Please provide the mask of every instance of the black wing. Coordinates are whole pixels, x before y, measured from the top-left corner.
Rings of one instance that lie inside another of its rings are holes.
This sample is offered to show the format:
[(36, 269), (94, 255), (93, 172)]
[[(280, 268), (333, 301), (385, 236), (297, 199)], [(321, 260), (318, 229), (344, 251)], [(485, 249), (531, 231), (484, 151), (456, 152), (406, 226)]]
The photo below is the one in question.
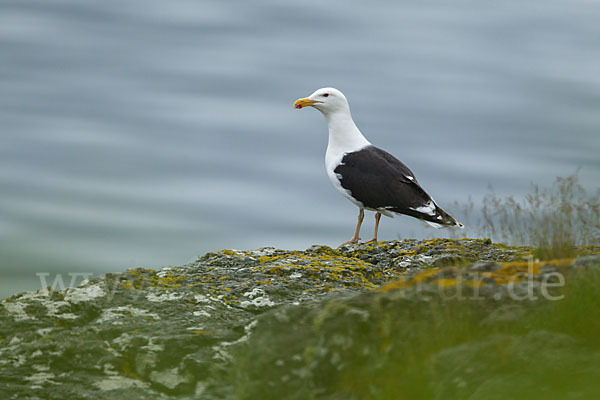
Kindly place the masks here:
[[(365, 207), (375, 209), (384, 209), (437, 223), (446, 224), (444, 211), (437, 207), (429, 195), (421, 188), (411, 170), (399, 160), (392, 155), (374, 146), (369, 146), (356, 152), (345, 154), (340, 165), (334, 170), (343, 188), (349, 190), (354, 198), (363, 203)], [(431, 212), (426, 213), (416, 210), (432, 204)]]

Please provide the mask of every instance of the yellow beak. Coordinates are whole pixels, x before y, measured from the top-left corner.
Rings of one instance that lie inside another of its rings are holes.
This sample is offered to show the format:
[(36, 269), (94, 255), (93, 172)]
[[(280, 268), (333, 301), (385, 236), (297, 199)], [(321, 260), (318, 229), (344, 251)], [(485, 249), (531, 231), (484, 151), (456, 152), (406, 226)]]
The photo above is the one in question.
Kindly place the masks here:
[(314, 105), (316, 103), (322, 103), (319, 101), (315, 101), (308, 98), (300, 98), (294, 102), (294, 107), (298, 109), (305, 107)]

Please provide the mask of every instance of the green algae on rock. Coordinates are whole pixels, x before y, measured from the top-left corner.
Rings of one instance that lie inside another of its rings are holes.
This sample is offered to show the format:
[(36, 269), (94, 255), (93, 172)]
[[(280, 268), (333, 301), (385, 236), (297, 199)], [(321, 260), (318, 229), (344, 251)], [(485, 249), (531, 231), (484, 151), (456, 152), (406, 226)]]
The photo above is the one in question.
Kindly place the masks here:
[[(526, 262), (532, 248), (505, 246), (478, 239), (432, 239), (422, 241), (410, 240), (351, 245), (335, 250), (325, 246), (314, 246), (302, 252), (264, 248), (251, 251), (225, 250), (206, 254), (191, 264), (157, 270), (139, 268), (86, 281), (78, 287), (57, 291), (46, 288), (34, 293), (22, 293), (0, 302), (0, 386), (5, 398), (132, 398), (251, 398), (272, 383), (282, 386), (282, 393), (293, 393), (299, 381), (308, 388), (296, 392), (319, 398), (320, 381), (329, 377), (349, 382), (356, 378), (347, 374), (337, 375), (326, 364), (337, 370), (350, 361), (347, 356), (361, 338), (373, 337), (372, 329), (383, 339), (372, 343), (364, 362), (378, 364), (377, 355), (410, 337), (397, 336), (391, 318), (406, 318), (406, 325), (431, 312), (420, 308), (422, 303), (453, 297), (447, 291), (459, 288), (466, 297), (475, 293), (491, 302), (483, 301), (486, 316), (509, 301), (507, 279), (516, 274), (513, 291), (521, 296), (531, 286), (539, 293), (541, 280), (557, 271), (594, 270), (599, 263), (596, 249), (585, 249), (586, 257), (576, 260)], [(397, 300), (401, 314), (384, 314), (374, 319), (373, 307), (391, 308)], [(518, 304), (517, 309), (504, 308), (503, 320), (509, 320), (527, 305)], [(323, 343), (313, 340), (318, 332), (329, 332)], [(535, 280), (524, 279), (531, 266)]]

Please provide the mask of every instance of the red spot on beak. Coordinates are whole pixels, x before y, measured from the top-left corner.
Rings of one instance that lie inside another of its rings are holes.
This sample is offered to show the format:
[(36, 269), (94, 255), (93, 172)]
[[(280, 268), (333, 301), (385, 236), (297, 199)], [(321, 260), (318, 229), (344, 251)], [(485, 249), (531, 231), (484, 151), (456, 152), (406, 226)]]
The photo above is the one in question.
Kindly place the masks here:
[(304, 107), (300, 104), (297, 104), (296, 107), (296, 109), (300, 109)]

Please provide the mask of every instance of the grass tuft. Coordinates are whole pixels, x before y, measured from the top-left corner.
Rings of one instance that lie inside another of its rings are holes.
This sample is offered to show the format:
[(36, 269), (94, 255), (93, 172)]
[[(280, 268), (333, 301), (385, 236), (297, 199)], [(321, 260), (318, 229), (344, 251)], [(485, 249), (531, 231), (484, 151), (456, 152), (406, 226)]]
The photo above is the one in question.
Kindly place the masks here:
[(577, 174), (566, 177), (558, 177), (550, 188), (542, 188), (533, 184), (531, 193), (527, 194), (524, 199), (518, 200), (513, 196), (501, 197), (490, 191), (483, 200), (482, 219), (480, 230), (482, 234), (512, 245), (528, 245), (536, 248), (536, 257), (543, 259), (574, 257), (576, 253), (575, 246), (600, 246), (600, 190), (590, 194), (579, 183)]

